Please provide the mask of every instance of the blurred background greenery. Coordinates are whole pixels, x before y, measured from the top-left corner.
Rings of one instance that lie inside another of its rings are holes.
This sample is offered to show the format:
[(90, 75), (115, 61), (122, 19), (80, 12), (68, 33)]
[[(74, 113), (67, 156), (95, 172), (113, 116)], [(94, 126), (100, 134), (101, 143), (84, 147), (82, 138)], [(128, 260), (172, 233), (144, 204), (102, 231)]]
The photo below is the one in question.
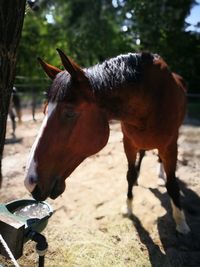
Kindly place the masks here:
[(19, 48), (18, 57), (16, 85), (19, 91), (26, 92), (44, 91), (48, 85), (48, 80), (44, 78), (45, 76), (36, 60), (37, 56), (39, 56), (51, 64), (61, 67), (59, 58), (55, 49), (60, 48), (63, 50), (83, 67), (87, 67), (102, 61), (108, 58), (122, 53), (144, 51), (150, 51), (161, 55), (167, 62), (172, 70), (180, 74), (186, 79), (189, 89), (189, 101), (195, 111), (194, 113), (200, 114), (199, 108), (200, 98), (192, 96), (200, 94), (200, 32), (198, 26), (192, 30), (188, 30), (189, 25), (186, 20), (193, 6), (199, 4), (193, 0), (81, 0), (29, 0), (27, 6), (23, 30)]

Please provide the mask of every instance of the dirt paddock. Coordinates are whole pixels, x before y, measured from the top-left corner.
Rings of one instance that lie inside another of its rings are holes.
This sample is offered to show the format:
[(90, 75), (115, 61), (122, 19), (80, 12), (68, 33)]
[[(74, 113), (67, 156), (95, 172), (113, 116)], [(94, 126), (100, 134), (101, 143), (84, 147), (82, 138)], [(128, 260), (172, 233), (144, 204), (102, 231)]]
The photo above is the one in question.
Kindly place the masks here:
[[(127, 165), (122, 143), (122, 136), (119, 123), (113, 121), (110, 125), (111, 131), (109, 142), (101, 152), (85, 160), (66, 181), (66, 189), (62, 196), (54, 200), (47, 199), (55, 211), (44, 233), (49, 243), (49, 247), (46, 257), (46, 266), (87, 267), (106, 267), (110, 266), (117, 267), (178, 266), (195, 267), (200, 266), (200, 150), (200, 126), (183, 125), (180, 130), (178, 163), (177, 170), (177, 175), (181, 189), (181, 197), (187, 220), (192, 230), (192, 234), (186, 238), (176, 235), (174, 223), (172, 217), (170, 203), (164, 186), (158, 185), (158, 179), (156, 170), (157, 164), (156, 151), (149, 151), (143, 160), (141, 172), (137, 185), (134, 189), (134, 214), (131, 219), (122, 216), (121, 210), (125, 202), (127, 185), (126, 178)], [(22, 124), (17, 127), (15, 141), (11, 135), (10, 122), (8, 122), (7, 135), (3, 163), (3, 173), (4, 177), (2, 189), (0, 191), (0, 202), (6, 202), (20, 198), (30, 198), (23, 184), (24, 176), (24, 170), (29, 151), (37, 134), (43, 115), (38, 112), (36, 116), (37, 121), (32, 121), (30, 114), (24, 114)], [(26, 242), (23, 255), (18, 261), (19, 265), (25, 267), (37, 266), (37, 255), (35, 251), (35, 245), (31, 242)], [(13, 266), (11, 262), (0, 256), (0, 264), (7, 266)]]

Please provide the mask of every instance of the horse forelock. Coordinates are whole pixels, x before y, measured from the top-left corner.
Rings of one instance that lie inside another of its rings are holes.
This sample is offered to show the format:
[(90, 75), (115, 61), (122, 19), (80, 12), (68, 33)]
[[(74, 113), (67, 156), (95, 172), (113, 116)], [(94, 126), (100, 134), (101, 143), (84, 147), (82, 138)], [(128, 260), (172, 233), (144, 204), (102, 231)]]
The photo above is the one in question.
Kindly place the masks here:
[(48, 90), (47, 94), (47, 98), (48, 102), (58, 102), (64, 100), (65, 98), (69, 98), (73, 95), (72, 84), (72, 79), (70, 75), (67, 71), (63, 71), (58, 74), (57, 75), (52, 84)]

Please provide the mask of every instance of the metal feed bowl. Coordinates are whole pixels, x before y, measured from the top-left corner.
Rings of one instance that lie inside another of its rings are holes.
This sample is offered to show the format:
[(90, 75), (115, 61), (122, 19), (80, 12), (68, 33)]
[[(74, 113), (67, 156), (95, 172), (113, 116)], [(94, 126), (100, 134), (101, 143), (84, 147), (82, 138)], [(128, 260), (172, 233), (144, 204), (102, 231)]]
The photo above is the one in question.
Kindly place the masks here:
[[(47, 224), (48, 220), (51, 216), (53, 212), (52, 207), (46, 202), (39, 202), (32, 199), (22, 199), (3, 204), (0, 205), (0, 233), (3, 237), (13, 254), (16, 259), (22, 256), (23, 248), (23, 244), (30, 239), (30, 233), (34, 231), (39, 233), (43, 231)], [(39, 204), (46, 208), (45, 214), (39, 218), (35, 216), (31, 217), (31, 216), (27, 214), (20, 215), (14, 214), (17, 210), (25, 208), (34, 204)], [(1, 254), (7, 257), (7, 253), (1, 244), (0, 246), (0, 254)]]

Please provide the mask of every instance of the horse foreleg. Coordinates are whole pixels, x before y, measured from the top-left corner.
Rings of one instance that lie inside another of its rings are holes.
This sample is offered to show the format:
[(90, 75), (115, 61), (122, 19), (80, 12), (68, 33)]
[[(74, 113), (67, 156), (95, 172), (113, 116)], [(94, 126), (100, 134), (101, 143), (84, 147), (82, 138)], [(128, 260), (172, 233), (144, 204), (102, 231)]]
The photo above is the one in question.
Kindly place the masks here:
[(158, 180), (158, 185), (163, 186), (165, 185), (166, 177), (164, 167), (161, 159), (159, 155), (158, 157), (158, 161), (157, 174), (159, 179)]
[(140, 167), (142, 159), (144, 155), (145, 154), (140, 154), (140, 157), (139, 162), (137, 166), (135, 165), (137, 153), (137, 149), (135, 148), (131, 142), (131, 140), (125, 136), (124, 136), (123, 140), (124, 148), (125, 153), (127, 158), (128, 164), (127, 178), (128, 186), (127, 196), (126, 205), (126, 209), (123, 210), (123, 213), (129, 216), (132, 215), (132, 211), (133, 193), (133, 186), (137, 184), (137, 180)]
[(184, 213), (181, 206), (180, 199), (180, 191), (178, 183), (175, 174), (177, 158), (177, 143), (173, 143), (173, 144), (163, 151), (159, 151), (159, 156), (161, 157), (166, 175), (167, 180), (166, 183), (166, 188), (171, 200), (172, 209), (173, 217), (175, 221), (176, 225), (176, 229), (179, 233), (186, 234), (190, 232), (190, 228), (187, 224)]
[(12, 133), (13, 137), (15, 137), (15, 133), (16, 125), (14, 112), (11, 110), (13, 109), (9, 110), (9, 115), (11, 120), (12, 128)]
[(18, 119), (18, 123), (21, 124), (22, 122), (22, 118), (21, 120), (22, 116), (21, 109), (20, 107), (15, 107), (16, 113)]
[(127, 208), (127, 212), (126, 212), (128, 216), (132, 215), (132, 210), (133, 194), (133, 186), (138, 184), (137, 183), (138, 173), (134, 164), (130, 164), (130, 163), (128, 164), (127, 179), (128, 184), (127, 197), (126, 204)]

